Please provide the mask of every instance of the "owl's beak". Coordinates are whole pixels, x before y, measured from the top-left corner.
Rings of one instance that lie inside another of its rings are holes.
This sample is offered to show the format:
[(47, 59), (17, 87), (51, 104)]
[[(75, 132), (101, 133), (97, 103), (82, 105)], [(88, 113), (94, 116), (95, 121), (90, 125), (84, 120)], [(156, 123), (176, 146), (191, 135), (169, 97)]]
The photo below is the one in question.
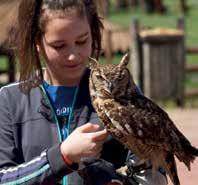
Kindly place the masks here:
[(113, 83), (109, 82), (108, 85), (108, 87), (109, 89), (111, 93), (113, 89)]

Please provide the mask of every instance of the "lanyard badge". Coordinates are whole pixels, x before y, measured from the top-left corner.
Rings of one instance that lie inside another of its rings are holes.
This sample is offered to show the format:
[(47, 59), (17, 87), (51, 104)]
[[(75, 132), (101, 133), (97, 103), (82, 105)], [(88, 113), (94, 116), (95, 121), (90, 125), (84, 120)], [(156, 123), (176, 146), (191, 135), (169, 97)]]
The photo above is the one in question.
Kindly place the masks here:
[[(49, 98), (44, 87), (42, 86), (44, 85), (40, 85), (40, 86), (43, 96), (44, 97), (46, 102), (49, 106), (52, 112), (53, 116), (53, 122), (55, 122), (57, 127), (58, 133), (59, 142), (61, 142), (67, 138), (70, 133), (70, 126), (72, 122), (74, 109), (77, 97), (78, 91), (79, 91), (79, 87), (76, 88), (73, 99), (71, 110), (69, 113), (68, 119), (66, 119), (66, 123), (64, 125), (62, 129), (62, 131), (61, 132), (60, 125), (60, 124), (58, 120), (57, 115), (56, 115), (53, 107), (50, 102)], [(67, 176), (64, 176), (62, 181), (62, 185), (67, 185)]]

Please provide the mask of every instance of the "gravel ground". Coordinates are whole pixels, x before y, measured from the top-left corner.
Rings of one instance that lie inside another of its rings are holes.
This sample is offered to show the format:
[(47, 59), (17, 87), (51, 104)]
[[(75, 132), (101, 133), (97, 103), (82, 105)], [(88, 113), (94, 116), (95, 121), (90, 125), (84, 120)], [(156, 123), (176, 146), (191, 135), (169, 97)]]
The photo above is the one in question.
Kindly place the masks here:
[[(167, 111), (172, 119), (185, 136), (191, 141), (192, 145), (197, 147), (198, 149), (198, 109), (168, 109)], [(177, 161), (178, 170), (178, 174), (180, 179), (181, 185), (197, 185), (198, 183), (198, 157), (194, 162), (191, 167), (191, 171), (189, 172), (182, 162)], [(169, 185), (173, 185), (172, 184), (169, 179)]]

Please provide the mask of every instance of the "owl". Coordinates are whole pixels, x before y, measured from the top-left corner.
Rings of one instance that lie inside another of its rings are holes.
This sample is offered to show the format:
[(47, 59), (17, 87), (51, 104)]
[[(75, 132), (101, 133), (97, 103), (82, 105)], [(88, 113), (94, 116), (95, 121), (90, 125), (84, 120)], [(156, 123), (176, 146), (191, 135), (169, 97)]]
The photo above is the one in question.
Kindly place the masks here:
[(103, 65), (99, 64), (95, 59), (91, 58), (90, 67), (91, 70), (89, 82), (90, 94), (93, 105), (102, 123), (107, 130), (113, 137), (139, 157), (139, 158), (142, 163), (148, 160), (152, 163), (152, 169), (153, 173), (161, 167), (166, 171), (174, 185), (180, 185), (176, 167), (175, 156), (187, 166), (188, 170), (190, 170), (190, 164), (194, 161), (196, 156), (198, 156), (198, 149), (192, 146), (190, 142), (178, 129), (165, 111), (151, 100), (138, 92), (132, 76), (127, 67), (129, 61), (129, 57), (126, 53), (118, 65), (109, 64)]

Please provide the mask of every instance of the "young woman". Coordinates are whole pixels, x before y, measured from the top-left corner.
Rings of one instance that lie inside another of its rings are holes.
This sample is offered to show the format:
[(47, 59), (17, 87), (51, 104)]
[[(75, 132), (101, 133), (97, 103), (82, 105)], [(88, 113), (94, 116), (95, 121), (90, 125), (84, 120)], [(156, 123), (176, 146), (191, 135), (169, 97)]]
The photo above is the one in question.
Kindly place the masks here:
[[(98, 59), (101, 48), (101, 34), (102, 24), (96, 11), (96, 7), (93, 0), (22, 0), (19, 7), (17, 41), (17, 52), (20, 64), (20, 82), (3, 87), (0, 92), (0, 184), (8, 185), (17, 184), (34, 185), (39, 184), (46, 185), (65, 184), (81, 185), (85, 184), (100, 185), (110, 185), (121, 184), (121, 177), (116, 174), (114, 169), (124, 165), (128, 151), (109, 136), (107, 136), (106, 130), (103, 130), (96, 114), (91, 104), (88, 87), (89, 71), (87, 67), (89, 55)], [(134, 178), (134, 184), (143, 181), (148, 184), (165, 184), (165, 177), (160, 172), (154, 178), (144, 172)], [(129, 159), (131, 166), (136, 166), (134, 155), (130, 155)], [(151, 172), (151, 167), (146, 165), (147, 171)], [(42, 65), (41, 60), (44, 64), (46, 69), (42, 69)]]

